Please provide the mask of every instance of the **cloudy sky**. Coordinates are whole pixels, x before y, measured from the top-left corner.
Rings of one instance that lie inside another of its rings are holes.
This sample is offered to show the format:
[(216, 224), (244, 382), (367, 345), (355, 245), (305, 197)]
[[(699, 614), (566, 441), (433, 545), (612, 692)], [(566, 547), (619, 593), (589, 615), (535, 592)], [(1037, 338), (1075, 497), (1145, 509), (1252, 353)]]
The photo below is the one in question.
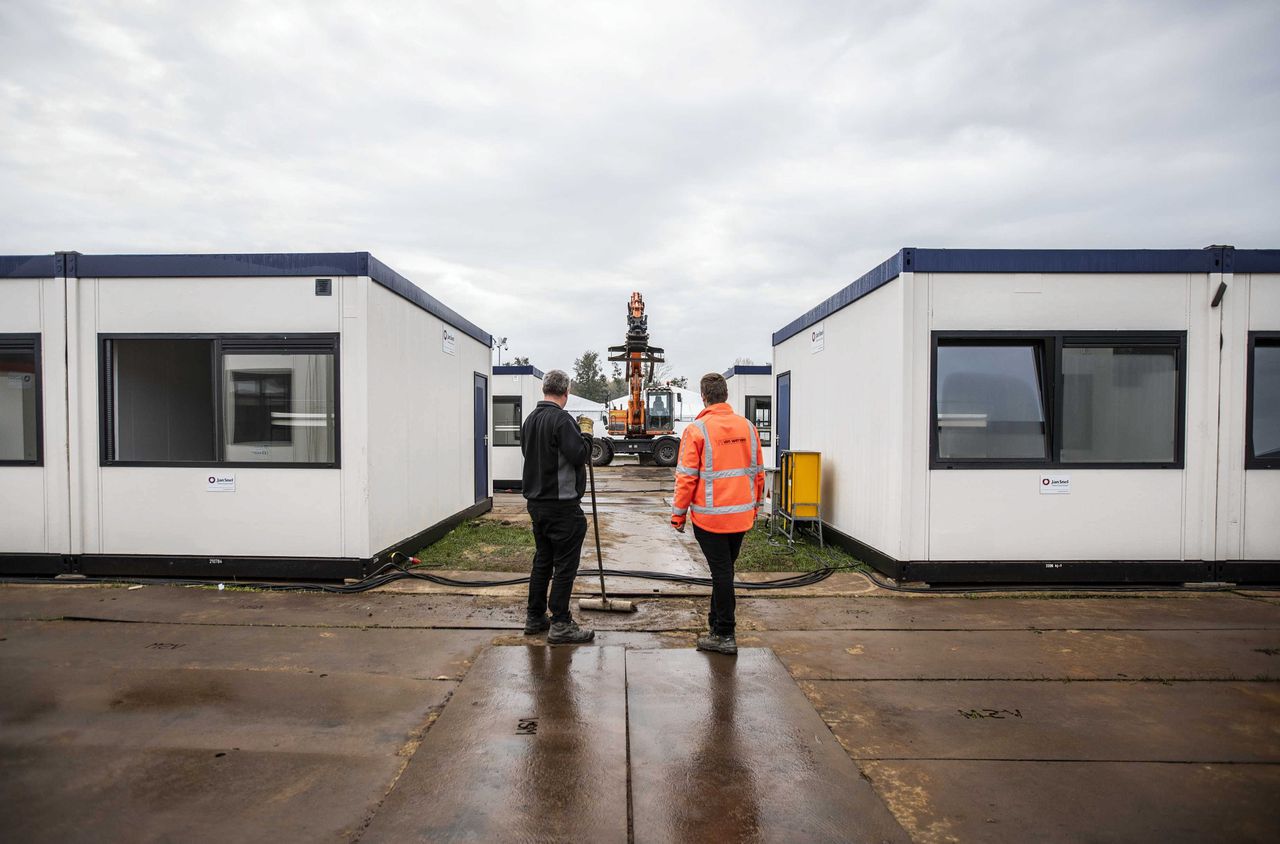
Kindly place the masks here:
[(0, 0), (0, 253), (368, 250), (471, 319), (547, 370), (621, 340), (629, 291), (645, 293), (654, 343), (666, 346), (677, 375), (724, 369), (739, 357), (768, 361), (771, 332), (903, 247), (1280, 247), (1280, 2), (1255, 2), (916, 2), (460, 2), (76, 2)]

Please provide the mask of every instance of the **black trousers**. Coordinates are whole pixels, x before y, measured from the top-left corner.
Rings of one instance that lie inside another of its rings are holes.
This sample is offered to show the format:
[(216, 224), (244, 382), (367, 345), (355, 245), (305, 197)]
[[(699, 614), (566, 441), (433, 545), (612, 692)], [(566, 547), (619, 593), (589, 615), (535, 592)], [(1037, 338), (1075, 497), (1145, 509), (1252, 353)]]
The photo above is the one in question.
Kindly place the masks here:
[(553, 622), (571, 622), (570, 597), (579, 565), (582, 545), (587, 529), (587, 522), (578, 501), (544, 501), (528, 500), (527, 505), (531, 518), (536, 547), (531, 573), (527, 611), (529, 618), (541, 618), (549, 607)]
[(712, 583), (712, 593), (708, 618), (710, 632), (714, 635), (734, 635), (736, 627), (735, 611), (736, 604), (733, 586), (734, 564), (739, 555), (745, 532), (731, 533), (717, 533), (705, 530), (693, 524), (694, 535), (701, 548), (710, 568)]

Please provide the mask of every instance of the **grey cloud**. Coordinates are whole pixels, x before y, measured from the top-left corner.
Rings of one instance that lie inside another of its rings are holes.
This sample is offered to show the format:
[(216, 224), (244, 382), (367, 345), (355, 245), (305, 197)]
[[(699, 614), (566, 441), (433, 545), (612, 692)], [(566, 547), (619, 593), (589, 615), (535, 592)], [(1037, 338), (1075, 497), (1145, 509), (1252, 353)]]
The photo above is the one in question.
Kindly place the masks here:
[(904, 245), (1014, 247), (1275, 245), (1280, 136), (1280, 7), (1273, 3), (948, 2), (579, 4), (47, 3), (31, 1), (0, 5), (0, 187), (7, 200), (0, 249), (6, 252), (368, 249), (547, 368), (618, 341), (628, 291), (645, 291), (655, 336), (683, 375), (725, 368), (738, 356), (769, 359), (769, 333)]

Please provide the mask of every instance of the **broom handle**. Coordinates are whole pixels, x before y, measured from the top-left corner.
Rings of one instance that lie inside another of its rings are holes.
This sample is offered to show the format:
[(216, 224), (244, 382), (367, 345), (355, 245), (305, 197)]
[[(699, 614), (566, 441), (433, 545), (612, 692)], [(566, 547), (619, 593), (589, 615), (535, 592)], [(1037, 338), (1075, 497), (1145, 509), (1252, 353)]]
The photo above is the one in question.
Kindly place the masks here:
[(588, 454), (588, 461), (592, 506), (593, 523), (598, 565), (601, 596), (602, 600), (607, 601), (603, 571), (602, 556), (598, 525), (598, 516), (593, 464)]

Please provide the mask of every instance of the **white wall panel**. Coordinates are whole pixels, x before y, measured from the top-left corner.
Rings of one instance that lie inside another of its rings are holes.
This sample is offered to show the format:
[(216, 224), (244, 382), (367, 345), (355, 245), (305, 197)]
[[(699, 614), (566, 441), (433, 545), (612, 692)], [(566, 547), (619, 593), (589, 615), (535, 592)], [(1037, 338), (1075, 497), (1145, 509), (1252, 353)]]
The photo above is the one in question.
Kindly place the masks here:
[[(334, 332), (340, 329), (340, 297), (314, 295), (314, 277), (252, 277), (248, 278), (181, 278), (101, 279), (96, 323), (100, 332), (143, 333), (162, 331), (174, 333), (224, 332), (268, 333), (291, 332)], [(335, 285), (340, 286), (343, 279), (334, 278)]]
[(1236, 276), (1237, 280), (1249, 279), (1249, 331), (1280, 331), (1280, 274), (1253, 274), (1246, 276)]
[[(362, 507), (364, 502), (344, 503), (342, 469), (100, 466), (99, 333), (286, 333), (339, 331), (342, 295), (315, 297), (313, 278), (184, 278), (180, 279), (82, 279), (70, 284), (69, 318), (75, 326), (72, 417), (77, 476), (71, 498), (79, 526), (73, 539), (77, 553), (255, 556), (364, 556), (344, 540), (344, 507)], [(340, 347), (341, 363), (342, 465), (361, 464), (361, 445), (348, 454), (352, 442), (361, 443), (363, 432), (358, 423), (361, 381), (359, 343), (350, 362), (345, 340)], [(237, 475), (236, 492), (206, 493), (205, 480), (212, 471)], [(356, 425), (348, 425), (348, 403), (355, 412)], [(335, 278), (335, 288), (342, 290), (347, 279)]]
[[(103, 467), (100, 478), (101, 553), (236, 556), (341, 557), (340, 470), (315, 469), (124, 467)], [(213, 472), (236, 475), (235, 492), (207, 492), (207, 476)]]
[[(1167, 330), (1187, 325), (1189, 282), (1187, 274), (934, 274), (930, 274), (933, 326), (934, 330)], [(924, 274), (915, 274), (918, 282)]]
[[(1177, 274), (929, 274), (930, 330), (1051, 331), (1091, 330), (1187, 332), (1186, 379), (1185, 470), (1099, 470), (1051, 469), (1081, 479), (1093, 492), (1068, 496), (1039, 496), (1036, 488), (1041, 470), (947, 470), (928, 473), (928, 560), (1006, 559), (1213, 559), (1214, 547), (1214, 502), (1217, 482), (1218, 346), (1221, 312), (1208, 306), (1220, 276)], [(1136, 494), (1160, 504), (1135, 509), (1130, 503)], [(1028, 503), (1026, 489), (1038, 497)]]
[[(519, 396), (521, 400), (521, 423), (532, 413), (538, 401), (542, 400), (542, 380), (533, 374), (507, 375), (494, 374), (491, 379), (490, 392), (490, 426), (493, 464), (491, 475), (492, 480), (521, 481), (523, 473), (523, 458), (520, 446), (498, 446), (496, 436), (493, 432), (493, 399), (498, 396)], [(596, 433), (601, 433), (598, 419), (596, 423)]]
[[(735, 413), (746, 416), (746, 396), (757, 396), (774, 397), (774, 375), (744, 374), (735, 374), (727, 378), (728, 392), (728, 401)], [(775, 459), (771, 435), (768, 446), (762, 443), (763, 458), (766, 466), (775, 466)], [(776, 414), (776, 404), (771, 406), (774, 412), (770, 415), (772, 420)]]
[(439, 522), (474, 504), (472, 373), (490, 374), (490, 349), (460, 331), (450, 328), (456, 339), (456, 354), (446, 354), (442, 347), (442, 321), (379, 286), (369, 285), (369, 487), (370, 553), (378, 552)]
[(933, 470), (930, 481), (930, 559), (939, 560), (1178, 560), (1181, 554), (1182, 480), (1180, 472), (1163, 470), (1053, 470), (1071, 476), (1070, 495), (1041, 495), (1038, 471), (1010, 470)]
[(46, 480), (44, 468), (36, 466), (0, 466), (0, 553), (55, 553), (59, 550), (51, 546), (46, 501)]
[(39, 334), (42, 433), (42, 466), (0, 466), (0, 553), (70, 554), (66, 389), (65, 306), (62, 279), (0, 279), (0, 333)]
[(902, 512), (903, 504), (903, 362), (905, 343), (902, 279), (898, 279), (823, 320), (824, 349), (812, 353), (810, 331), (803, 331), (774, 348), (773, 377), (791, 371), (791, 449), (822, 451), (824, 519), (841, 531), (897, 559), (903, 555)]
[(1255, 560), (1280, 560), (1280, 470), (1253, 469), (1245, 472), (1243, 549), (1240, 558)]
[(53, 279), (16, 279), (0, 279), (0, 333), (39, 333), (43, 327), (42, 289), (53, 283)]
[[(1243, 522), (1241, 534), (1241, 557), (1245, 559), (1280, 560), (1280, 469), (1256, 469), (1243, 471), (1241, 462), (1237, 462), (1237, 471), (1244, 475), (1243, 488)], [(1280, 331), (1280, 274), (1254, 274), (1250, 276), (1237, 276), (1237, 281), (1247, 279), (1249, 312), (1248, 325), (1250, 331)], [(1244, 400), (1242, 391), (1235, 399), (1240, 405), (1240, 418), (1243, 419)], [(1243, 458), (1243, 445), (1239, 453)]]

